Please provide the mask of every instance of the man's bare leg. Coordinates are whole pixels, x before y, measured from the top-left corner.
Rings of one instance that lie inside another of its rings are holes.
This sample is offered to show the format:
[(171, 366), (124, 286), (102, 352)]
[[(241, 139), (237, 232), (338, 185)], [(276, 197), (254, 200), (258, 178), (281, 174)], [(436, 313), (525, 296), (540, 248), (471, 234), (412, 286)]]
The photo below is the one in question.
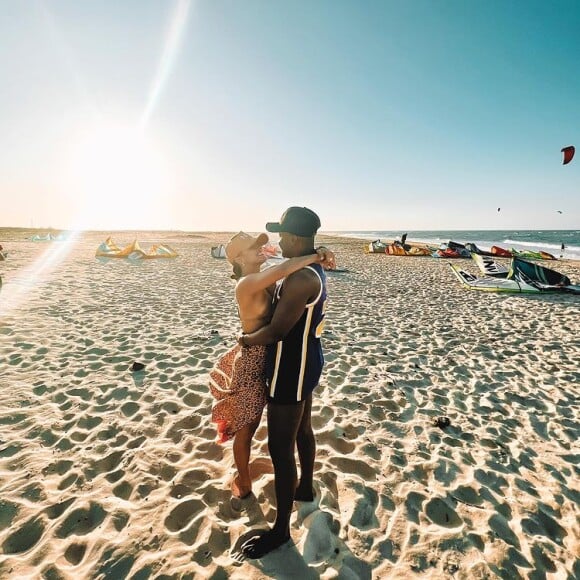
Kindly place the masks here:
[(312, 395), (311, 393), (306, 400), (301, 422), (299, 426), (297, 437), (297, 445), (300, 464), (300, 478), (298, 486), (295, 493), (295, 500), (309, 502), (314, 500), (313, 477), (316, 448), (315, 440), (311, 423)]
[(258, 537), (253, 538), (247, 542), (243, 549), (243, 553), (250, 558), (260, 558), (283, 544), (290, 539), (290, 528), (289, 524), (297, 482), (297, 472), (295, 456), (296, 440), (304, 409), (305, 401), (295, 404), (284, 405), (268, 403), (268, 446), (274, 468), (276, 501), (277, 507), (276, 521), (272, 529)]
[(242, 499), (250, 495), (252, 488), (252, 483), (249, 468), (249, 461), (250, 457), (252, 440), (256, 430), (260, 422), (260, 417), (257, 421), (244, 427), (235, 433), (233, 447), (234, 459), (238, 473), (231, 485), (232, 493), (235, 497)]

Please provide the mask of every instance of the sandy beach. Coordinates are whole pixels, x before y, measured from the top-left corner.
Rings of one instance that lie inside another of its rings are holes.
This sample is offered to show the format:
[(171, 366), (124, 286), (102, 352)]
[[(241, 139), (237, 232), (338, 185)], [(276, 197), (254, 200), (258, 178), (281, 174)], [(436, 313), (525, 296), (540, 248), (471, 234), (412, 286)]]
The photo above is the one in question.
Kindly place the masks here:
[[(67, 242), (32, 243), (24, 230), (2, 230), (7, 259), (0, 263), (3, 284), (0, 293), (0, 578), (44, 578), (48, 579), (247, 578), (504, 578), (563, 579), (580, 577), (579, 403), (580, 399), (580, 298), (569, 295), (503, 295), (470, 291), (460, 286), (445, 260), (363, 254), (363, 240), (319, 237), (337, 253), (339, 266), (349, 271), (328, 275), (329, 306), (324, 340), (326, 368), (312, 408), (317, 441), (316, 502), (298, 504), (292, 519), (293, 543), (255, 562), (241, 559), (237, 549), (248, 530), (271, 524), (275, 518), (273, 476), (266, 445), (265, 415), (253, 446), (254, 499), (232, 501), (229, 487), (234, 474), (231, 444), (217, 444), (215, 427), (209, 421), (212, 400), (207, 386), (209, 368), (234, 342), (238, 324), (228, 263), (211, 257), (209, 248), (230, 238), (230, 233), (144, 233), (137, 236), (144, 248), (161, 241), (178, 251), (177, 259), (97, 261), (94, 251), (107, 234), (87, 233)], [(561, 261), (548, 264), (580, 284), (580, 262)], [(113, 236), (118, 245), (131, 243), (136, 235), (124, 231)], [(135, 360), (145, 364), (142, 372), (130, 371)], [(448, 417), (450, 425), (436, 425), (438, 417)], [(474, 263), (457, 261), (476, 274)]]

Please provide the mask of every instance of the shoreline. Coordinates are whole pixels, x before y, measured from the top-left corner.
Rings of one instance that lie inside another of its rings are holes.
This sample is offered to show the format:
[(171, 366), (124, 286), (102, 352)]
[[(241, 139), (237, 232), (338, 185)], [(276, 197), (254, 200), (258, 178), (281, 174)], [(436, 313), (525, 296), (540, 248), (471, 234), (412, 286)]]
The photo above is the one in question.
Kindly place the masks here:
[[(103, 240), (110, 235), (114, 237), (146, 240), (160, 240), (181, 237), (222, 240), (217, 243), (224, 243), (237, 232), (221, 231), (144, 230), (87, 231), (77, 232), (52, 228), (20, 228), (0, 227), (0, 242), (21, 241), (33, 235), (60, 232), (71, 233), (71, 237), (102, 236)], [(488, 249), (493, 245), (498, 245), (507, 249), (514, 247), (520, 250), (546, 251), (555, 256), (557, 262), (580, 262), (580, 246), (572, 246), (574, 250), (567, 250), (573, 256), (560, 258), (560, 248), (555, 244), (550, 244), (539, 242), (518, 242), (514, 240), (509, 243), (498, 240), (494, 241), (480, 241), (468, 239), (461, 239), (460, 243), (472, 242), (484, 249)], [(363, 245), (379, 238), (371, 234), (387, 233), (369, 231), (367, 236), (358, 236), (351, 232), (331, 232), (318, 234), (317, 238), (342, 239), (355, 239), (360, 241)], [(452, 236), (439, 239), (430, 238), (424, 239), (408, 239), (408, 243), (419, 245), (438, 246)], [(424, 232), (446, 234), (455, 233), (459, 234), (469, 232), (469, 230), (424, 230)], [(381, 240), (390, 243), (399, 238), (381, 236)], [(489, 231), (507, 232), (510, 230), (480, 230)], [(518, 230), (522, 232), (536, 232), (536, 230)], [(548, 230), (567, 232), (575, 230)], [(418, 231), (414, 234), (422, 233)]]

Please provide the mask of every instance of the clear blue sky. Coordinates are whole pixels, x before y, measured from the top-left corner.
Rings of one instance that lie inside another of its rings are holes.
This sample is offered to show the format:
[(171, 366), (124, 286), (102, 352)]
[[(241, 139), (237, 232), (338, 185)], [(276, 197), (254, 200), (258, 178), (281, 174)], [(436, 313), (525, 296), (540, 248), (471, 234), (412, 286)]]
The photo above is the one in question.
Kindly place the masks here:
[(307, 205), (320, 213), (325, 230), (388, 229), (580, 229), (580, 154), (570, 165), (562, 166), (560, 148), (572, 144), (580, 146), (580, 1), (457, 0), (307, 1), (202, 0), (40, 1), (1, 0), (0, 103), (0, 226), (120, 228), (124, 227), (199, 230), (261, 230), (265, 221), (277, 218), (288, 205)]

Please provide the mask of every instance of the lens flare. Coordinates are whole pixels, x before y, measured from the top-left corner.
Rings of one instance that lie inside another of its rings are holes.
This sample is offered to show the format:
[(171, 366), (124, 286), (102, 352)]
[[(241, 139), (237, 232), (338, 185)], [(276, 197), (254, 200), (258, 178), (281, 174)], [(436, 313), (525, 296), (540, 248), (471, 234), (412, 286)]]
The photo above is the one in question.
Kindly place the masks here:
[(140, 129), (144, 129), (147, 125), (161, 93), (178, 56), (182, 37), (186, 28), (189, 10), (191, 4), (190, 0), (178, 0), (171, 19), (166, 41), (158, 67), (157, 71), (152, 84), (147, 103), (139, 124)]
[(45, 252), (33, 263), (17, 272), (14, 277), (5, 282), (1, 289), (0, 308), (0, 318), (7, 317), (24, 304), (31, 293), (42, 289), (42, 284), (54, 268), (61, 263), (75, 245), (78, 237), (78, 232), (70, 232), (66, 240), (59, 242), (52, 242)]

